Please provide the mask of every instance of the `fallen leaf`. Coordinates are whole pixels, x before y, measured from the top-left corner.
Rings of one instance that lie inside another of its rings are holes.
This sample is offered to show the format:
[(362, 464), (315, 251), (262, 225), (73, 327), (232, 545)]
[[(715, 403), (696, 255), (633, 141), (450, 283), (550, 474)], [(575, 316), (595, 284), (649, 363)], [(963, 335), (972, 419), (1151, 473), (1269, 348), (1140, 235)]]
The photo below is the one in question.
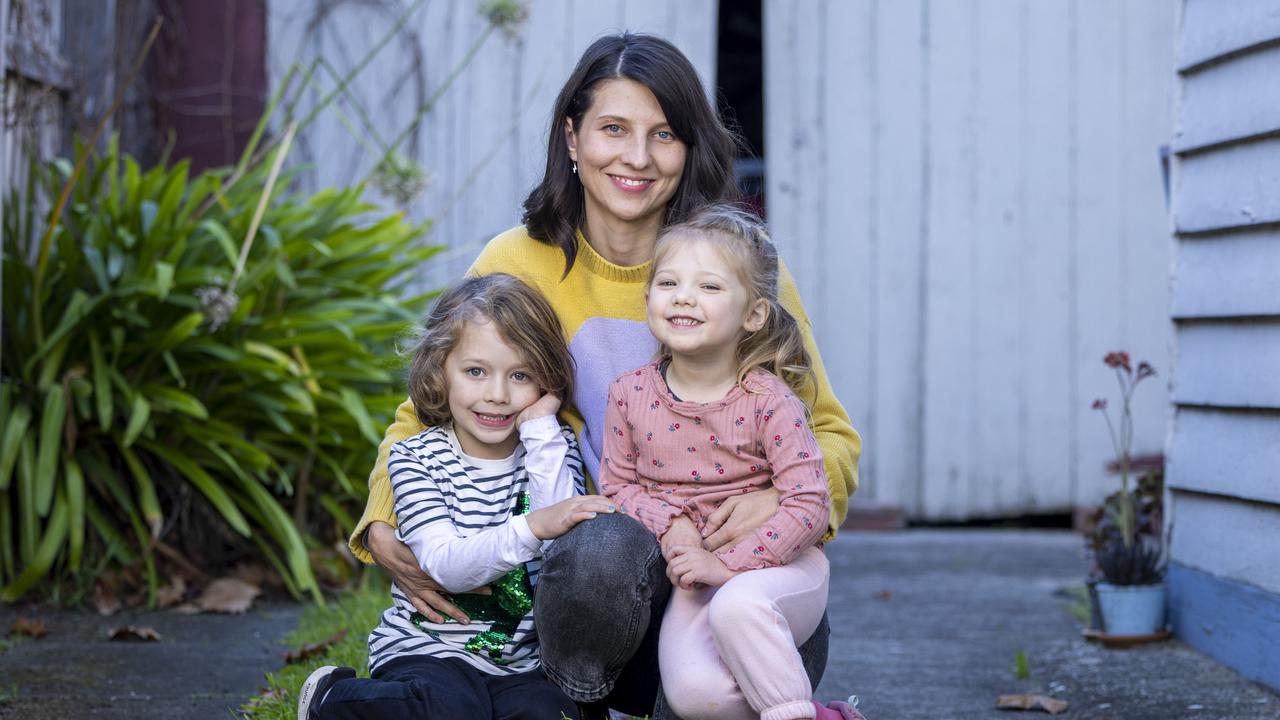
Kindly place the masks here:
[(121, 610), (122, 604), (112, 587), (109, 587), (108, 583), (101, 581), (96, 582), (93, 588), (93, 602), (96, 609), (99, 614), (105, 616), (109, 616)]
[(25, 617), (20, 616), (13, 621), (10, 631), (11, 635), (21, 635), (33, 638), (39, 638), (45, 636), (47, 632), (45, 623), (42, 619)]
[(168, 608), (178, 604), (184, 598), (186, 591), (186, 584), (184, 579), (180, 577), (176, 577), (170, 581), (169, 585), (158, 590), (156, 597), (158, 607), (163, 608)]
[(1012, 694), (1012, 695), (999, 695), (997, 702), (997, 709), (1028, 710), (1040, 710), (1055, 715), (1066, 711), (1069, 705), (1066, 701), (1038, 694)]
[(335, 644), (343, 639), (347, 635), (347, 630), (343, 629), (326, 639), (316, 643), (307, 644), (295, 650), (286, 651), (283, 655), (286, 664), (295, 663), (322, 654)]
[(874, 599), (883, 601), (887, 601), (891, 599), (893, 595), (893, 591), (889, 590), (882, 590), (873, 594)]
[(108, 630), (108, 639), (115, 641), (138, 641), (155, 642), (161, 639), (161, 635), (152, 628), (143, 626), (128, 626), (113, 628)]
[(262, 592), (259, 588), (236, 578), (227, 577), (215, 580), (209, 584), (201, 595), (196, 601), (196, 605), (204, 612), (219, 612), (233, 614), (242, 614), (250, 608), (254, 599)]
[(189, 602), (173, 607), (172, 612), (183, 615), (193, 615), (201, 613), (201, 608), (194, 603)]

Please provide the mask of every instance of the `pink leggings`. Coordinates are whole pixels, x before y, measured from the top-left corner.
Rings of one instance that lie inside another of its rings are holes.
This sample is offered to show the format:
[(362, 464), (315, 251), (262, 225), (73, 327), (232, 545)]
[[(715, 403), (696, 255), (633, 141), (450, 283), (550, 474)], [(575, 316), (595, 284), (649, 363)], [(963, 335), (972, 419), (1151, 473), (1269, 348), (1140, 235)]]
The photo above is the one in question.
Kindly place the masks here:
[(815, 717), (810, 684), (796, 648), (813, 634), (827, 605), (829, 564), (821, 549), (810, 547), (788, 565), (744, 572), (719, 588), (688, 590), (674, 588), (661, 628), (659, 658), (663, 689), (672, 711), (683, 720), (790, 720)]

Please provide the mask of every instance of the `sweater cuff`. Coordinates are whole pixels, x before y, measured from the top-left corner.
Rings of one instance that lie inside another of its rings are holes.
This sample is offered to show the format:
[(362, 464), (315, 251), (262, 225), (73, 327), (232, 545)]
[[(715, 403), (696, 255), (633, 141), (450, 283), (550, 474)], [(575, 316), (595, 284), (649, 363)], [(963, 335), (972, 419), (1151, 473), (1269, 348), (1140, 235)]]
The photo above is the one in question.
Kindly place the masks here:
[(522, 440), (526, 438), (554, 438), (560, 434), (560, 422), (554, 414), (528, 420), (521, 424), (519, 434)]
[(349, 539), (349, 547), (353, 555), (364, 564), (373, 564), (374, 560), (364, 542), (366, 532), (370, 524), (374, 522), (384, 522), (393, 528), (397, 528), (397, 521), (394, 509), (394, 495), (389, 492), (382, 498), (382, 502), (377, 502), (372, 495), (364, 513)]

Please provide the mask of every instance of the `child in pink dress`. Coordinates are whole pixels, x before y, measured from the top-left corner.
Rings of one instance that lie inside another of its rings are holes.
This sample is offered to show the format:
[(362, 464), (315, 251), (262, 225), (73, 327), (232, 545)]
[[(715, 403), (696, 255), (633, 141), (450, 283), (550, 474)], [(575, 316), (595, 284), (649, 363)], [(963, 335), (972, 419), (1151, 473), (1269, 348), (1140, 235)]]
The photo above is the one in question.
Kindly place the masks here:
[[(665, 229), (657, 243), (647, 302), (649, 328), (661, 344), (660, 360), (621, 377), (610, 387), (605, 422), (604, 456), (598, 484), (603, 494), (658, 536), (674, 590), (661, 627), (659, 662), (663, 688), (672, 711), (684, 720), (755, 718), (769, 720), (862, 718), (845, 703), (817, 704), (796, 648), (814, 632), (827, 606), (829, 565), (820, 546), (831, 504), (821, 454), (809, 425), (806, 406), (794, 393), (808, 387), (812, 370), (796, 321), (778, 304), (778, 256), (760, 220), (729, 205), (711, 205), (688, 221)], [(745, 539), (710, 553), (702, 545), (707, 519), (726, 498), (770, 487), (777, 489), (780, 505), (774, 516)]]

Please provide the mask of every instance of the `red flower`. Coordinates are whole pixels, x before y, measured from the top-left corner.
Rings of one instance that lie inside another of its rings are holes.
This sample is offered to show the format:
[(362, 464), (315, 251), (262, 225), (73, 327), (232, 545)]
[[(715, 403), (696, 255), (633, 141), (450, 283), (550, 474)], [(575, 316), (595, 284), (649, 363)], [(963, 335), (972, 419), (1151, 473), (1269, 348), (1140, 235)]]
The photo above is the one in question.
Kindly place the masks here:
[(1106, 409), (1107, 405), (1107, 400), (1099, 398), (1094, 400), (1092, 404), (1092, 409), (1098, 410), (1102, 410)]
[(1123, 351), (1113, 351), (1106, 354), (1104, 358), (1104, 363), (1111, 368), (1122, 368), (1127, 371), (1131, 371), (1130, 357), (1128, 353)]

